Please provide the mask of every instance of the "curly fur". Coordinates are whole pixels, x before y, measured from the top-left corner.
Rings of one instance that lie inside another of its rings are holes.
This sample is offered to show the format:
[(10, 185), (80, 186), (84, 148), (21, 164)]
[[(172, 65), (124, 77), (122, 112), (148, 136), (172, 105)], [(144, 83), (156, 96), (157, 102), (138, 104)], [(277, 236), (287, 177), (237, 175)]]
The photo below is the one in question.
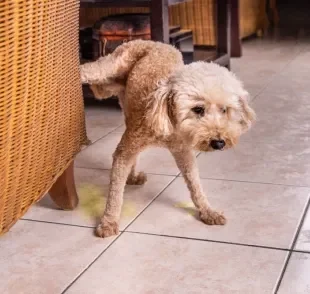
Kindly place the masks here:
[[(99, 99), (107, 98), (114, 94), (118, 96), (125, 115), (126, 130), (113, 156), (113, 164), (111, 174), (109, 195), (105, 211), (100, 223), (96, 230), (98, 236), (105, 237), (118, 233), (118, 226), (122, 204), (125, 184), (144, 184), (147, 176), (143, 173), (136, 174), (135, 167), (138, 154), (147, 147), (154, 145), (166, 147), (171, 151), (191, 193), (191, 197), (200, 214), (201, 220), (209, 225), (216, 224), (223, 225), (226, 221), (225, 217), (211, 208), (201, 187), (195, 160), (194, 150), (205, 151), (213, 151), (212, 142), (219, 139), (226, 143), (224, 149), (232, 147), (237, 143), (241, 134), (248, 130), (255, 119), (255, 114), (248, 104), (248, 94), (234, 74), (224, 68), (212, 63), (196, 62), (189, 65), (184, 65), (180, 52), (171, 46), (165, 44), (139, 40), (127, 43), (117, 48), (113, 53), (94, 62), (81, 65), (81, 78), (83, 83), (89, 83), (95, 95)], [(203, 113), (197, 114), (194, 110), (198, 107), (203, 108)]]

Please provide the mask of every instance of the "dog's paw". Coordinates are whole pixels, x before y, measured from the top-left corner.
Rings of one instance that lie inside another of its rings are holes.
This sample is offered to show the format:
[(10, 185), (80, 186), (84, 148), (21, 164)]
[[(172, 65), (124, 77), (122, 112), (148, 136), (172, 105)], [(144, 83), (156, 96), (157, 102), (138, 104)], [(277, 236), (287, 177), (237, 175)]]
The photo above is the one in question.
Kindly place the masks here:
[(95, 231), (97, 236), (103, 238), (109, 237), (114, 235), (118, 235), (119, 233), (119, 227), (117, 223), (115, 222), (111, 223), (102, 223), (97, 226), (96, 231)]
[(142, 185), (146, 183), (147, 179), (147, 175), (143, 172), (139, 172), (138, 174), (133, 176), (129, 176), (127, 180), (127, 185)]
[(225, 216), (221, 213), (219, 213), (210, 209), (205, 209), (200, 212), (200, 218), (205, 224), (210, 225), (224, 225), (226, 224), (226, 220)]

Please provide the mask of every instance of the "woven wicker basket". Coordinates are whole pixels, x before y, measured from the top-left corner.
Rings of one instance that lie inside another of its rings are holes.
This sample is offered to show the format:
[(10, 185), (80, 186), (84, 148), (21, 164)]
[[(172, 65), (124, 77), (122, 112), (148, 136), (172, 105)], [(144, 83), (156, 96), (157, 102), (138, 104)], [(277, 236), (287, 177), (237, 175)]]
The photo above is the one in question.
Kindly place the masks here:
[[(179, 4), (169, 7), (169, 19), (170, 25), (179, 25), (184, 29), (189, 29), (193, 30), (194, 42), (195, 45), (203, 45), (212, 46), (216, 45), (216, 34), (215, 1), (221, 1), (219, 0), (193, 0)], [(267, 19), (265, 11), (266, 0), (240, 0), (240, 36), (243, 38), (253, 34), (262, 29), (266, 26), (266, 19)], [(82, 8), (80, 14), (80, 20), (81, 26), (92, 26), (94, 22), (103, 16), (113, 14), (135, 12), (148, 12), (148, 9), (142, 8)]]
[(26, 212), (30, 205), (39, 200), (50, 189), (52, 185), (68, 166), (87, 140), (85, 131), (84, 112), (79, 72), (78, 37), (79, 0), (51, 0), (47, 1), (37, 0), (0, 0), (0, 7), (0, 118), (0, 234), (5, 232)]

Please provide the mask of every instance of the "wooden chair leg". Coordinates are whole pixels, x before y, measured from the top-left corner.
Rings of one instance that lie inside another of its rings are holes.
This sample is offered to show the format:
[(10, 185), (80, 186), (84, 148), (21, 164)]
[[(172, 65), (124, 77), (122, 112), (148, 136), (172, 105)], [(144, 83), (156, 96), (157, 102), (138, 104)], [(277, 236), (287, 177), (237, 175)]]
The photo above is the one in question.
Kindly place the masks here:
[(72, 162), (69, 166), (57, 180), (50, 190), (49, 193), (50, 196), (56, 205), (60, 208), (64, 210), (73, 210), (78, 205), (79, 199), (78, 201), (78, 196), (76, 190), (74, 178), (74, 163)]
[(279, 21), (279, 16), (277, 6), (276, 0), (270, 0), (270, 8), (272, 15), (272, 19), (273, 25), (278, 25)]
[(217, 55), (226, 55), (228, 56), (227, 60), (223, 63), (221, 63), (221, 65), (226, 67), (226, 68), (230, 69), (231, 44), (230, 42), (231, 38), (230, 34), (231, 34), (230, 20), (231, 14), (231, 8), (230, 1), (232, 0), (216, 0), (216, 8), (217, 20), (216, 24), (217, 28)]
[(240, 34), (240, 25), (239, 4), (239, 0), (231, 0), (231, 24), (230, 22), (231, 28), (231, 57), (241, 57), (242, 55), (242, 48)]
[(152, 0), (151, 3), (151, 36), (152, 40), (167, 43), (169, 43), (169, 19), (168, 4), (168, 0)]

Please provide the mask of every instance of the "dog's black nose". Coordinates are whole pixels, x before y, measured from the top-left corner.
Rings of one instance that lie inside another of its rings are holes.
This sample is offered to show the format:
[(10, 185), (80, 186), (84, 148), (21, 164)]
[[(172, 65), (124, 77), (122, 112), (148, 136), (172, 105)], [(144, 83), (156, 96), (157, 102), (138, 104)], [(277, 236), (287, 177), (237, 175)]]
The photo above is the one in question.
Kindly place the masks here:
[(223, 140), (212, 140), (210, 144), (213, 149), (216, 150), (220, 150), (224, 148), (225, 146), (225, 141)]

